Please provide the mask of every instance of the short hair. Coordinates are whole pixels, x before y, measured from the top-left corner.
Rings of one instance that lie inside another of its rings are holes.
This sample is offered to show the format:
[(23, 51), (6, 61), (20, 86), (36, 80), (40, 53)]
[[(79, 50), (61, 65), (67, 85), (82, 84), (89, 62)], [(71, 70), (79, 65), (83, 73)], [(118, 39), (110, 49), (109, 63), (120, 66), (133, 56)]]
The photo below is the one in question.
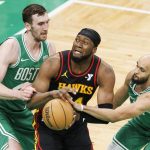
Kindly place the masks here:
[(93, 29), (89, 28), (84, 28), (77, 34), (79, 35), (83, 35), (91, 39), (91, 40), (94, 44), (95, 48), (96, 47), (100, 44), (101, 40), (101, 38), (98, 32)]
[(23, 9), (22, 13), (22, 17), (24, 24), (25, 22), (32, 23), (32, 15), (38, 14), (40, 16), (46, 14), (44, 13), (48, 11), (42, 6), (38, 4), (31, 4), (29, 5)]

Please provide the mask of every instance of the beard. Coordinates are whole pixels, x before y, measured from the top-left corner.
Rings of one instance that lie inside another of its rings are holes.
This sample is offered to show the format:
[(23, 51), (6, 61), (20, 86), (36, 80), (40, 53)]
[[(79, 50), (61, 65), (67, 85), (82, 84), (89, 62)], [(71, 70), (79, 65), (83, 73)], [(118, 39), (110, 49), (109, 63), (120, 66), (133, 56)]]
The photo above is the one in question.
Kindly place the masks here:
[(75, 57), (73, 54), (73, 52), (72, 50), (70, 55), (72, 60), (77, 63), (83, 62), (83, 61), (88, 59), (90, 56), (91, 58), (92, 52), (84, 56), (79, 57)]
[(143, 84), (147, 82), (148, 80), (148, 78), (144, 78), (138, 79), (140, 78), (136, 79), (135, 80), (135, 75), (132, 76), (132, 81), (137, 84)]
[(37, 33), (37, 31), (32, 27), (30, 32), (31, 32), (32, 35), (35, 41), (38, 42), (45, 41), (47, 38), (47, 33), (49, 32), (46, 31), (41, 33)]

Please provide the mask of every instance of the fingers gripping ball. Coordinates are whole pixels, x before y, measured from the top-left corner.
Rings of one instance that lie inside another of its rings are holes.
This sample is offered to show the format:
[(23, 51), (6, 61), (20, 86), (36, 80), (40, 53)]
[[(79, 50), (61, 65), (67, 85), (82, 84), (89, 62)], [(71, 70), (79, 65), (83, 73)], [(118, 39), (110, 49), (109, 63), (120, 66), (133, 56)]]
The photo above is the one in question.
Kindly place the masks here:
[(42, 114), (43, 120), (47, 127), (49, 127), (51, 129), (55, 130), (59, 130), (68, 129), (74, 120), (74, 110), (69, 102), (58, 99), (54, 99), (52, 100), (47, 103), (46, 104), (43, 109)]

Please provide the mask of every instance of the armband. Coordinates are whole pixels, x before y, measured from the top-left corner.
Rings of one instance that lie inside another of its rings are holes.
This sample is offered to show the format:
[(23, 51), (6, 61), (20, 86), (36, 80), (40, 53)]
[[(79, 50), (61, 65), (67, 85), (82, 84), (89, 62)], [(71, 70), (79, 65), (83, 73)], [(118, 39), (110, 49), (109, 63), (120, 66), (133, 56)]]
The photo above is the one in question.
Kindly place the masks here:
[[(84, 118), (87, 123), (101, 124), (108, 124), (109, 122), (102, 120), (96, 118), (84, 112), (81, 112), (81, 117)], [(110, 103), (106, 103), (102, 104), (98, 104), (98, 108), (105, 108), (112, 109), (113, 107), (114, 106)]]
[(98, 104), (98, 108), (105, 108), (112, 109), (113, 107), (114, 106), (110, 103), (106, 103), (102, 104)]

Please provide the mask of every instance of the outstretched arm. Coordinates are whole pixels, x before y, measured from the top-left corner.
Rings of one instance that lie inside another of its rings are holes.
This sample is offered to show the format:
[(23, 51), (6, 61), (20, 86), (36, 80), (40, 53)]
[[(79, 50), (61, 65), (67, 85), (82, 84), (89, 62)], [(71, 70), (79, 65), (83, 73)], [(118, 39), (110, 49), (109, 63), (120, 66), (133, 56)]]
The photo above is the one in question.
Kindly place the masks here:
[[(89, 107), (91, 106), (85, 106), (77, 104), (71, 101), (70, 101), (73, 106), (79, 111), (82, 111), (86, 113), (96, 117), (97, 119), (104, 120), (110, 122), (114, 122), (122, 120), (127, 119), (138, 116), (139, 115), (146, 111), (150, 111), (150, 91), (149, 93), (145, 93), (141, 95), (137, 98), (136, 102), (126, 105), (122, 105), (113, 110), (112, 109), (108, 109), (102, 108), (104, 109)], [(114, 97), (114, 100), (116, 100), (116, 104), (120, 104), (119, 105), (127, 99), (129, 95), (128, 94), (128, 89), (129, 83), (131, 79), (132, 75), (132, 72), (130, 72), (127, 76), (124, 84), (116, 93)]]
[(121, 106), (113, 110), (109, 109), (100, 109), (96, 108), (94, 110), (93, 107), (85, 106), (83, 106), (83, 111), (87, 113), (90, 113), (92, 115), (93, 112), (96, 118), (111, 122), (115, 122), (131, 118), (135, 117), (147, 111), (150, 111), (150, 93), (145, 93), (138, 97), (136, 102), (130, 104), (124, 105)]

